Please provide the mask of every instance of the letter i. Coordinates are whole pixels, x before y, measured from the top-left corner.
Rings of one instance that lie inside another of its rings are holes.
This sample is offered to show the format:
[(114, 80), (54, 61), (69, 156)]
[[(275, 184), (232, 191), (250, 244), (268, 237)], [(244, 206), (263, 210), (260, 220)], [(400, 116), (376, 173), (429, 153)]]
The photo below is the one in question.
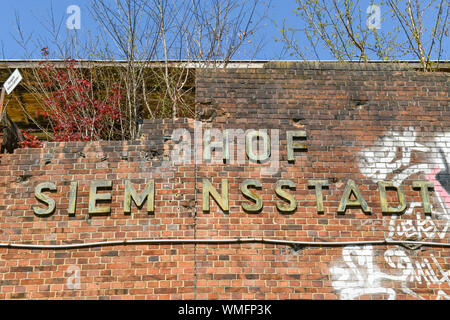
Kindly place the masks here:
[(71, 215), (75, 215), (76, 203), (77, 193), (77, 189), (78, 183), (76, 182), (71, 182), (70, 187), (70, 192), (68, 210), (68, 214)]

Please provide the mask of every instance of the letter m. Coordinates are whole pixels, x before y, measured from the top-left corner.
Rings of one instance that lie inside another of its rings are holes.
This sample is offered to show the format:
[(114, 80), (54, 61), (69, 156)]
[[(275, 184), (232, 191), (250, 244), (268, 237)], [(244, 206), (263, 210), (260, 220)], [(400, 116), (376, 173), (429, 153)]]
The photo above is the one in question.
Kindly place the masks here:
[(126, 180), (125, 183), (124, 206), (124, 213), (131, 213), (131, 199), (133, 199), (137, 207), (142, 207), (142, 206), (147, 198), (147, 212), (154, 212), (154, 193), (155, 195), (154, 181), (152, 178), (146, 185), (144, 189), (141, 194), (137, 194), (137, 193), (130, 181)]

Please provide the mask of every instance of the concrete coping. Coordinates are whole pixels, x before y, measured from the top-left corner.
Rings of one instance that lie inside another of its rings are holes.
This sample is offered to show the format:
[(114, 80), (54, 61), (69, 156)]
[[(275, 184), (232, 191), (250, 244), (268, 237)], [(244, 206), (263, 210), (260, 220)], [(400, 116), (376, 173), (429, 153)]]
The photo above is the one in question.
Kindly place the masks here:
[[(396, 71), (415, 70), (420, 71), (422, 68), (418, 61), (372, 61), (368, 62), (350, 61), (305, 61), (283, 60), (278, 61), (260, 60), (238, 60), (232, 61), (225, 64), (220, 62), (182, 61), (167, 61), (168, 67), (179, 68), (208, 69), (212, 69), (216, 68), (221, 69), (287, 69), (320, 70), (339, 70), (372, 71)], [(0, 69), (27, 68), (37, 68), (42, 60), (0, 60)], [(80, 67), (85, 68), (97, 67), (126, 66), (127, 62), (122, 60), (112, 61), (90, 60), (79, 60)], [(450, 61), (440, 61), (442, 62), (433, 61), (432, 63), (438, 71), (445, 72), (450, 72)], [(136, 62), (139, 63), (144, 63), (147, 68), (160, 68), (167, 64), (163, 61), (150, 61), (148, 62)], [(52, 62), (58, 67), (64, 67), (65, 63), (63, 60), (50, 60), (46, 62)]]

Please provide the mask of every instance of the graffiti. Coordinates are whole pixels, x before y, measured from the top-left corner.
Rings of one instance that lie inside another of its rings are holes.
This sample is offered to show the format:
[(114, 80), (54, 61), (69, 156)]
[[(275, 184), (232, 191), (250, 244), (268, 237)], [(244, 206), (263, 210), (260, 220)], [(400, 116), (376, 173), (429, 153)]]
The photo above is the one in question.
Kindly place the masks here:
[[(393, 238), (395, 237), (404, 238), (408, 240), (413, 240), (434, 239), (437, 237), (444, 240), (449, 224), (449, 219), (442, 228), (429, 216), (417, 211), (416, 216), (415, 214), (416, 219), (399, 219), (399, 215), (392, 215), (389, 224), (389, 231), (388, 238)], [(413, 212), (417, 208), (419, 211), (423, 205), (419, 202), (411, 202), (405, 213), (405, 216), (412, 216)]]
[[(396, 299), (398, 293), (396, 290), (413, 296), (419, 299), (425, 299), (407, 287), (408, 283), (417, 282), (420, 284), (450, 284), (450, 273), (444, 270), (432, 253), (429, 258), (424, 258), (419, 261), (413, 261), (403, 249), (389, 249), (384, 252), (384, 260), (391, 269), (392, 273), (383, 273), (374, 261), (375, 254), (372, 246), (367, 246), (347, 246), (342, 251), (342, 256), (344, 264), (334, 266), (330, 269), (332, 276), (332, 286), (338, 293), (341, 299), (348, 300), (352, 300), (367, 295), (383, 295), (383, 298), (391, 300)], [(436, 297), (437, 300), (450, 298), (443, 290), (439, 290)], [(399, 288), (392, 283), (395, 282), (400, 282), (400, 288), (395, 290), (391, 287)], [(387, 286), (390, 280), (393, 286)]]
[[(431, 214), (424, 214), (422, 202), (410, 202), (403, 215), (394, 214), (388, 217), (388, 231), (387, 238), (398, 238), (412, 241), (421, 240), (445, 239), (450, 225), (450, 171), (446, 155), (450, 153), (450, 133), (436, 133), (431, 137), (419, 142), (417, 134), (413, 127), (409, 127), (402, 131), (390, 132), (376, 142), (374, 146), (363, 150), (358, 155), (358, 166), (362, 175), (376, 183), (383, 180), (392, 180), (398, 187), (411, 175), (420, 174), (433, 184)], [(342, 299), (354, 299), (373, 294), (385, 299), (396, 299), (399, 293), (410, 295), (417, 299), (426, 299), (410, 288), (416, 284), (436, 287), (436, 300), (450, 299), (449, 294), (439, 287), (450, 285), (450, 272), (444, 269), (433, 254), (421, 258), (411, 257), (407, 250), (399, 249), (389, 249), (382, 252), (384, 272), (380, 271), (379, 265), (375, 262), (376, 254), (371, 246), (348, 246), (342, 249), (342, 263), (337, 263), (330, 268), (333, 287)], [(364, 220), (358, 228), (362, 228), (367, 224)]]
[(371, 219), (365, 219), (367, 220), (362, 220), (359, 225), (356, 225), (356, 230), (359, 230), (357, 231), (363, 230), (364, 226), (369, 226), (371, 231), (376, 231), (377, 226), (383, 226), (383, 221)]
[(393, 289), (381, 286), (380, 281), (382, 274), (373, 262), (373, 251), (372, 246), (366, 246), (362, 247), (354, 246), (346, 246), (342, 251), (342, 255), (345, 265), (346, 266), (335, 266), (330, 269), (333, 279), (332, 284), (335, 290), (337, 290), (342, 300), (351, 300), (364, 295), (369, 295), (382, 294), (387, 295), (387, 299), (391, 300), (395, 299), (396, 295)]
[[(417, 139), (417, 134), (413, 127), (408, 127), (403, 132), (390, 132), (376, 142), (375, 146), (362, 150), (358, 155), (358, 165), (362, 175), (376, 182), (388, 179), (392, 180), (398, 187), (406, 179), (414, 174), (423, 174), (427, 180), (433, 182), (434, 191), (433, 196), (432, 215), (425, 215), (419, 211), (422, 205), (418, 202), (411, 202), (401, 220), (399, 215), (394, 214), (390, 217), (388, 238), (397, 237), (410, 240), (435, 239), (435, 238), (444, 239), (450, 226), (450, 215), (448, 209), (450, 205), (450, 171), (446, 157), (446, 154), (450, 152), (450, 133), (438, 134), (430, 141), (419, 143)], [(416, 154), (416, 162), (412, 162), (413, 154), (417, 152), (421, 153), (422, 158)], [(422, 159), (417, 164), (417, 158)]]
[[(433, 254), (430, 254), (430, 261), (428, 258), (424, 258), (420, 261), (414, 261), (408, 256), (404, 250), (398, 249), (390, 249), (385, 251), (384, 256), (388, 265), (394, 269), (401, 271), (401, 274), (397, 276), (390, 276), (390, 279), (407, 282), (414, 282), (416, 281), (420, 284), (424, 283), (429, 284), (434, 284), (449, 283), (450, 285), (449, 273), (442, 268)], [(392, 260), (396, 258), (396, 261)]]
[(379, 140), (374, 147), (363, 150), (359, 155), (358, 160), (358, 165), (361, 173), (366, 177), (371, 179), (376, 183), (382, 180), (386, 180), (389, 175), (394, 174), (389, 180), (392, 180), (399, 184), (413, 173), (424, 172), (429, 169), (429, 164), (419, 164), (411, 165), (411, 155), (413, 151), (425, 152), (429, 152), (430, 148), (416, 142), (416, 133), (412, 127), (408, 127), (404, 132), (392, 132), (387, 136)]
[(445, 294), (445, 292), (441, 290), (438, 291), (438, 295), (436, 299), (436, 300), (447, 299), (445, 300), (450, 300), (450, 295)]
[(450, 191), (450, 173), (448, 164), (445, 155), (444, 151), (441, 149), (439, 149), (440, 156), (444, 165), (445, 169), (441, 171), (440, 171), (435, 175), (436, 179), (443, 188), (448, 194)]

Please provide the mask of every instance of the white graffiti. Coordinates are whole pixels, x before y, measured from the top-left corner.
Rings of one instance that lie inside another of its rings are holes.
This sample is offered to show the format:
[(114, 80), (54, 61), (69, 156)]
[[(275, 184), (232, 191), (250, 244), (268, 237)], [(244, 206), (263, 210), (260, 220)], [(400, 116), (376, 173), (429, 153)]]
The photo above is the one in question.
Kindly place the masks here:
[[(415, 215), (416, 219), (400, 219), (398, 215), (392, 215), (389, 224), (389, 231), (388, 238), (392, 238), (397, 237), (412, 240), (434, 239), (437, 237), (441, 239), (444, 239), (450, 223), (450, 220), (441, 220), (444, 224), (442, 228), (434, 222), (431, 216), (425, 215), (417, 210)], [(405, 213), (405, 216), (412, 216), (416, 208), (420, 210), (423, 205), (419, 202), (411, 202)]]
[[(401, 215), (394, 214), (388, 218), (388, 232), (387, 239), (398, 238), (412, 241), (440, 239), (445, 239), (450, 226), (450, 216), (449, 212), (450, 200), (449, 190), (450, 184), (450, 169), (445, 155), (450, 154), (450, 133), (423, 133), (423, 142), (418, 142), (418, 135), (412, 126), (402, 131), (390, 132), (376, 142), (374, 147), (364, 149), (358, 155), (358, 164), (361, 174), (376, 183), (382, 180), (393, 180), (396, 186), (400, 186), (404, 180), (415, 174), (419, 174), (434, 183), (434, 192), (430, 194), (432, 211), (431, 215), (424, 215), (422, 202), (410, 202), (405, 212)], [(387, 273), (380, 272), (378, 267), (373, 261), (374, 254), (371, 246), (353, 247), (343, 249), (342, 255), (345, 265), (330, 268), (334, 278), (333, 287), (339, 292), (341, 299), (352, 299), (375, 292), (387, 294), (389, 299), (394, 299), (399, 291), (419, 299), (425, 299), (408, 287), (414, 282), (425, 285), (450, 284), (449, 273), (442, 268), (433, 254), (419, 261), (410, 257), (406, 251), (399, 249), (389, 249), (384, 252), (385, 263), (391, 268), (391, 272)], [(449, 299), (449, 295), (444, 290), (438, 289), (436, 300)], [(395, 286), (392, 282), (401, 283)]]
[(359, 247), (357, 246), (347, 246), (342, 251), (342, 255), (345, 265), (332, 267), (330, 270), (333, 276), (332, 284), (334, 289), (338, 291), (341, 299), (346, 300), (351, 300), (364, 295), (383, 294), (387, 295), (387, 299), (391, 300), (395, 299), (396, 295), (395, 290), (381, 286), (380, 281), (382, 274), (373, 262), (373, 257), (372, 246)]
[[(386, 281), (396, 282), (400, 282), (400, 291), (406, 294), (409, 294), (419, 299), (425, 299), (408, 287), (408, 283), (416, 282), (428, 284), (450, 284), (450, 273), (443, 269), (433, 254), (430, 254), (430, 258), (423, 258), (422, 261), (412, 261), (405, 251), (400, 249), (390, 249), (385, 251), (384, 256), (385, 261), (392, 269), (392, 274), (382, 273), (374, 260), (375, 255), (372, 246), (348, 246), (343, 249), (342, 254), (344, 265), (333, 266), (330, 270), (332, 274), (332, 283), (333, 287), (338, 293), (341, 299), (348, 300), (352, 300), (367, 295), (384, 295), (384, 298), (392, 300), (396, 298), (397, 292), (392, 288), (385, 285)], [(443, 290), (439, 290), (435, 299), (448, 299), (449, 297)]]
[[(433, 182), (435, 191), (433, 195), (432, 216), (422, 214), (418, 211), (423, 205), (419, 202), (410, 202), (403, 218), (395, 214), (390, 217), (388, 238), (401, 238), (411, 240), (433, 239), (437, 238), (444, 239), (450, 227), (450, 214), (448, 208), (450, 197), (445, 189), (441, 184), (450, 184), (450, 175), (446, 155), (450, 150), (450, 133), (436, 133), (425, 143), (417, 143), (417, 134), (413, 127), (408, 127), (402, 132), (390, 132), (376, 142), (374, 147), (367, 148), (361, 151), (358, 156), (358, 166), (362, 174), (376, 183), (382, 180), (391, 180), (398, 186), (411, 175), (419, 173), (425, 175), (426, 179)], [(412, 163), (412, 157), (414, 152), (422, 153), (422, 163)], [(447, 180), (441, 182), (437, 180), (439, 173), (444, 173), (440, 175)]]
[[(410, 165), (411, 159), (411, 153), (414, 151), (429, 152), (430, 148), (416, 142), (416, 133), (412, 127), (408, 127), (404, 132), (392, 132), (377, 142), (374, 147), (368, 148), (359, 153), (358, 160), (359, 169), (362, 174), (376, 182), (387, 179), (388, 175), (393, 174), (395, 175), (389, 179), (399, 184), (408, 177), (414, 173), (430, 171), (433, 167), (428, 164), (420, 164)], [(400, 170), (397, 174), (394, 173)]]
[(450, 295), (447, 295), (444, 291), (440, 290), (438, 291), (438, 295), (436, 299), (436, 300), (447, 299), (445, 300), (450, 300)]
[(385, 251), (384, 256), (385, 260), (390, 267), (401, 271), (401, 274), (397, 276), (390, 276), (390, 279), (407, 282), (414, 282), (416, 281), (420, 284), (424, 283), (429, 284), (433, 284), (450, 283), (449, 272), (444, 271), (433, 254), (430, 255), (431, 262), (428, 258), (425, 258), (421, 261), (412, 261), (407, 255), (404, 250), (396, 249), (390, 249)]

